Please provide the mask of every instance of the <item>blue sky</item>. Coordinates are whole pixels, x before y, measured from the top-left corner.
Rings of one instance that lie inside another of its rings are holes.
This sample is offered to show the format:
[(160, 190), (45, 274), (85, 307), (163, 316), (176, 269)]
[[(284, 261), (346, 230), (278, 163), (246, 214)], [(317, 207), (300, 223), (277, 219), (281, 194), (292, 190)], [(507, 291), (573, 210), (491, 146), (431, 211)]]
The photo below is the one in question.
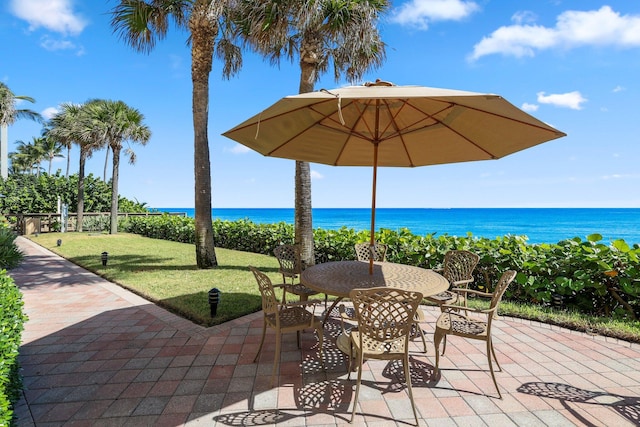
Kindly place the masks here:
[[(497, 160), (414, 168), (379, 168), (378, 175), (377, 207), (640, 207), (640, 105), (640, 1), (549, 0), (394, 0), (392, 11), (379, 22), (388, 57), (382, 68), (365, 76), (364, 82), (379, 78), (401, 85), (420, 85), (498, 94), (537, 117), (564, 132), (567, 136)], [(82, 103), (93, 98), (121, 100), (142, 112), (153, 136), (146, 147), (134, 147), (138, 160), (134, 166), (121, 162), (120, 193), (155, 207), (193, 207), (193, 135), (191, 115), (190, 49), (186, 46), (187, 33), (174, 31), (149, 54), (136, 53), (111, 32), (108, 13), (117, 1), (41, 0), (10, 0), (0, 5), (0, 36), (3, 42), (0, 78), (15, 94), (35, 97), (36, 103), (19, 105), (49, 116), (64, 102)], [(211, 153), (213, 207), (294, 207), (294, 161), (264, 157), (220, 135), (280, 99), (299, 90), (299, 67), (285, 61), (278, 68), (247, 52), (241, 73), (230, 80), (222, 80), (220, 62), (216, 62), (210, 78), (210, 110), (209, 137)], [(335, 167), (311, 164), (313, 207), (370, 207), (372, 169), (364, 167)], [(16, 140), (30, 141), (41, 133), (41, 125), (22, 120), (9, 128), (9, 150), (14, 151)], [(97, 153), (87, 162), (87, 171), (102, 177), (105, 152)], [(316, 84), (316, 89), (340, 87), (348, 82), (334, 82), (332, 70)], [(72, 173), (78, 170), (78, 152), (71, 152)], [(55, 161), (53, 169), (66, 169), (66, 159)]]

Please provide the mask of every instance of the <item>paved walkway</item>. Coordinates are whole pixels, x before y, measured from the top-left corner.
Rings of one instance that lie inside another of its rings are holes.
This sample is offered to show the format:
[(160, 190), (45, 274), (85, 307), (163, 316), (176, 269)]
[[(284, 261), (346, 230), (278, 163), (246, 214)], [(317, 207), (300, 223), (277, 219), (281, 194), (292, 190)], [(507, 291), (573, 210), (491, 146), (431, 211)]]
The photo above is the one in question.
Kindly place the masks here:
[[(217, 327), (202, 329), (64, 260), (21, 237), (17, 244), (27, 253), (22, 266), (10, 272), (23, 293), (28, 320), (23, 337), (20, 360), (24, 377), (24, 397), (16, 409), (19, 426), (267, 426), (323, 426), (348, 425), (354, 383), (347, 380), (344, 356), (335, 347), (336, 325), (331, 323), (325, 332), (327, 372), (318, 367), (314, 333), (303, 333), (302, 351), (298, 350), (294, 334), (284, 335), (281, 367), (274, 386), (270, 380), (275, 340), (268, 340), (259, 364), (252, 363), (261, 333), (260, 312)], [(504, 372), (496, 373), (504, 398), (497, 399), (487, 368), (483, 344), (450, 337), (440, 380), (434, 379), (434, 351), (432, 344), (427, 354), (420, 353), (417, 340), (412, 349), (412, 378), (421, 426), (617, 426), (640, 425), (640, 346), (515, 319), (502, 318), (494, 331), (495, 347)], [(414, 423), (406, 391), (396, 379), (400, 368), (395, 363), (367, 362), (355, 426), (390, 426)], [(425, 306), (425, 331), (431, 335), (438, 311)]]

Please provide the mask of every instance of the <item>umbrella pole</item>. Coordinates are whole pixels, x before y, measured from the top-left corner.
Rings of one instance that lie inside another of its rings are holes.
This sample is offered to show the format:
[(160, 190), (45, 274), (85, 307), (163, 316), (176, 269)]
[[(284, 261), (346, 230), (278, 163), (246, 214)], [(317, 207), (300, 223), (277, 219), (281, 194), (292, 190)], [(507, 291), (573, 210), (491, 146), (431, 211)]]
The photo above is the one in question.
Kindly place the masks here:
[(378, 144), (376, 141), (374, 144), (374, 154), (372, 188), (372, 200), (371, 219), (370, 242), (369, 270), (369, 274), (372, 275), (373, 273), (373, 265), (375, 253), (375, 237), (374, 239), (375, 228), (376, 197), (377, 175), (378, 151)]

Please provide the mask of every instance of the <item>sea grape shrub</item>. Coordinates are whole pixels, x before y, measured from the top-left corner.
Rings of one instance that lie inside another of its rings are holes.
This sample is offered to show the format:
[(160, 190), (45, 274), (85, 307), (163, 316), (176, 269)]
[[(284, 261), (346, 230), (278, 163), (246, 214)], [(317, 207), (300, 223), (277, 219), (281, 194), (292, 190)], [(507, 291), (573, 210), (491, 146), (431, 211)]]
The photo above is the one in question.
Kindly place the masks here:
[[(58, 197), (60, 202), (68, 205), (71, 212), (75, 211), (77, 205), (78, 175), (74, 174), (67, 178), (58, 171), (54, 174), (43, 173), (39, 175), (21, 174), (12, 174), (6, 179), (0, 179), (0, 194), (4, 195), (0, 200), (0, 211), (10, 216), (18, 214), (31, 213), (58, 213)], [(109, 212), (111, 207), (111, 185), (90, 173), (85, 179), (84, 212)], [(131, 212), (142, 213), (147, 212), (145, 204), (119, 197), (119, 212)]]
[(578, 238), (561, 241), (556, 245), (557, 257), (563, 259), (555, 277), (556, 292), (567, 298), (567, 305), (574, 306), (581, 311), (592, 314), (637, 320), (640, 315), (640, 248), (636, 243), (632, 248), (623, 240), (617, 240), (609, 244), (602, 243), (602, 235), (592, 234), (584, 241)]
[[(491, 291), (503, 271), (511, 269), (518, 271), (516, 279), (505, 294), (504, 299), (538, 304), (563, 309), (572, 309), (589, 314), (604, 314), (623, 319), (636, 319), (640, 313), (640, 249), (637, 244), (631, 247), (621, 239), (606, 245), (599, 234), (591, 235), (584, 241), (577, 237), (552, 244), (528, 244), (526, 236), (506, 235), (492, 239), (475, 237), (470, 233), (465, 236), (438, 235), (436, 232), (422, 236), (414, 235), (407, 229), (394, 230), (380, 229), (373, 238), (378, 242), (388, 244), (387, 261), (429, 268), (440, 268), (447, 250), (455, 249), (472, 251), (481, 257), (474, 273), (473, 288)], [(257, 224), (246, 219), (237, 221), (213, 220), (215, 246), (270, 255), (278, 244), (294, 243), (295, 231), (293, 225), (282, 222), (275, 224)], [(369, 241), (369, 232), (343, 227), (337, 230), (314, 229), (315, 258), (317, 262), (355, 259), (354, 244)], [(129, 231), (151, 237), (193, 243), (193, 218), (164, 215), (162, 216), (132, 218)]]
[(17, 246), (15, 242), (16, 236), (14, 232), (3, 222), (0, 226), (0, 269), (7, 269), (9, 270), (18, 266), (22, 260), (24, 256), (22, 252)]
[(13, 417), (13, 406), (18, 399), (22, 384), (19, 374), (18, 354), (23, 326), (27, 319), (23, 311), (22, 295), (11, 278), (7, 274), (5, 270), (0, 270), (0, 389), (0, 425), (10, 425)]
[(195, 241), (195, 224), (193, 218), (175, 215), (164, 214), (158, 215), (139, 217), (130, 217), (126, 225), (122, 230), (152, 238), (193, 244)]

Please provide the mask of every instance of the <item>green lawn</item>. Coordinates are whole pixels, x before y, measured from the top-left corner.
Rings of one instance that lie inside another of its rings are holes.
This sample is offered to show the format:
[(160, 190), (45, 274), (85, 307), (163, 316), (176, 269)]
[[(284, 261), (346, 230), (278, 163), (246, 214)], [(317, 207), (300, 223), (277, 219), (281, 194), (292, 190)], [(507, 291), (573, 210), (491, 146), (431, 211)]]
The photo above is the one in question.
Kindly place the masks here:
[[(210, 326), (222, 323), (261, 309), (261, 299), (254, 276), (246, 266), (252, 265), (269, 275), (276, 284), (282, 281), (275, 257), (251, 253), (215, 248), (219, 266), (214, 269), (202, 270), (195, 266), (195, 245), (148, 238), (133, 234), (121, 233), (114, 235), (91, 233), (47, 233), (28, 237), (33, 241), (75, 263), (174, 312), (199, 324)], [(221, 295), (216, 317), (211, 318), (208, 300), (208, 291), (213, 288), (219, 288)], [(108, 263), (106, 267), (102, 267), (101, 256), (102, 251), (108, 252)], [(58, 248), (56, 241), (62, 239), (62, 244)]]
[[(175, 313), (202, 325), (212, 326), (261, 310), (261, 300), (255, 279), (247, 267), (252, 265), (269, 275), (274, 283), (281, 283), (277, 260), (273, 256), (216, 248), (219, 267), (203, 271), (195, 266), (195, 245), (148, 238), (133, 234), (121, 233), (114, 235), (95, 233), (47, 233), (27, 237), (67, 259), (160, 305)], [(640, 342), (640, 322), (625, 322), (607, 318), (601, 318), (532, 305), (520, 304), (504, 301), (501, 306), (501, 314), (530, 319), (562, 326), (572, 329), (596, 333), (633, 342)], [(208, 290), (218, 288), (222, 294), (216, 316), (211, 319), (208, 301)], [(102, 251), (108, 252), (108, 265), (103, 267), (101, 261)], [(56, 241), (62, 239), (62, 244), (58, 248)]]

